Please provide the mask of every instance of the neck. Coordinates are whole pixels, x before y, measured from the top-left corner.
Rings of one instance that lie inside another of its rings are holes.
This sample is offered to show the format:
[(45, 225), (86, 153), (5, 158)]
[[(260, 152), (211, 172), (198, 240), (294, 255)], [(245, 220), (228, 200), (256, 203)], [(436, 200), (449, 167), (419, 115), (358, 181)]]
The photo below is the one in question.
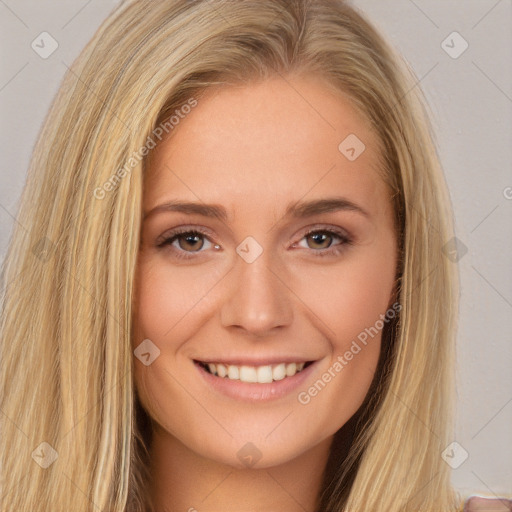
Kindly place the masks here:
[(239, 469), (203, 457), (192, 451), (170, 434), (160, 428), (154, 427), (150, 451), (151, 461), (151, 491), (157, 512), (204, 512), (211, 511), (236, 512), (247, 511), (256, 512), (272, 510), (283, 512), (299, 512), (316, 509), (333, 437), (330, 436), (314, 447), (295, 458), (278, 466), (262, 469)]

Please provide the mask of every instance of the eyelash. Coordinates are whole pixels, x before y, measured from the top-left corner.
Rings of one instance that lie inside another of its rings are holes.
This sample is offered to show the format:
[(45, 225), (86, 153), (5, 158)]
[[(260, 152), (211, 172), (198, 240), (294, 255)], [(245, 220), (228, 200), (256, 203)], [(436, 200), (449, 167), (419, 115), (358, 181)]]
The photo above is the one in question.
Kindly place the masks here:
[[(315, 257), (322, 257), (334, 255), (338, 255), (345, 250), (347, 245), (352, 245), (354, 240), (345, 233), (332, 229), (327, 229), (315, 228), (304, 233), (299, 241), (313, 234), (327, 234), (340, 239), (341, 243), (324, 249), (311, 249)], [(209, 239), (210, 234), (198, 229), (194, 229), (187, 227), (182, 228), (176, 228), (161, 241), (157, 245), (158, 249), (163, 249), (168, 246), (173, 249), (177, 258), (188, 260), (196, 257), (192, 255), (186, 257), (185, 254), (192, 254), (196, 252), (200, 253), (205, 251), (196, 251), (190, 252), (172, 247), (172, 243), (182, 235), (198, 235), (206, 238), (212, 243)]]

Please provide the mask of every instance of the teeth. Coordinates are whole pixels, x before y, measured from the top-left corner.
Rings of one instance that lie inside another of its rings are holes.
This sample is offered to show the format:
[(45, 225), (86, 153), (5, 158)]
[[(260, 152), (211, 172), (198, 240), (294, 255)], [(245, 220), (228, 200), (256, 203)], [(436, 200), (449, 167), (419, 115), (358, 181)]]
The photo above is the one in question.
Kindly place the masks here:
[(286, 374), (288, 377), (292, 376), (296, 373), (297, 369), (296, 367), (296, 363), (290, 363), (286, 365)]
[(220, 364), (218, 364), (217, 367), (217, 373), (219, 377), (225, 377), (227, 374), (227, 369), (224, 365)]
[(240, 366), (208, 363), (207, 366), (211, 374), (224, 378), (225, 376), (231, 380), (238, 380), (249, 383), (269, 383), (281, 380), (287, 377), (291, 377), (303, 370), (305, 363), (281, 363), (274, 366), (270, 365), (254, 367), (252, 366)]
[(245, 366), (241, 366), (243, 367), (240, 367), (239, 376), (239, 380), (246, 382), (253, 383), (258, 382), (256, 367)]
[(261, 366), (257, 368), (257, 379), (259, 383), (268, 383), (272, 382), (273, 378), (272, 371), (272, 367), (270, 366)]
[(238, 380), (239, 378), (239, 368), (236, 366), (230, 365), (228, 368), (228, 375), (229, 379), (234, 380)]
[(283, 363), (274, 367), (273, 372), (273, 380), (277, 380), (276, 381), (284, 379), (286, 376), (286, 365)]

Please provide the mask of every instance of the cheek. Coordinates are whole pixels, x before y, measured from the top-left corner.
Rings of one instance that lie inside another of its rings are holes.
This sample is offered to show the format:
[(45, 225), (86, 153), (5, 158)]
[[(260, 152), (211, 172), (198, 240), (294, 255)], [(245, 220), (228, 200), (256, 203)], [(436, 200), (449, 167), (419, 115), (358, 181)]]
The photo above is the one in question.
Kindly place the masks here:
[[(175, 356), (180, 347), (191, 335), (195, 328), (194, 321), (203, 306), (202, 300), (207, 290), (213, 286), (212, 272), (206, 272), (200, 267), (177, 270), (162, 259), (158, 262), (155, 257), (150, 258), (141, 255), (137, 269), (137, 283), (134, 305), (132, 349), (134, 350), (145, 340), (149, 340), (156, 345), (159, 351), (158, 357), (147, 366), (134, 357), (134, 378), (139, 398), (143, 406), (157, 424), (165, 425), (165, 429), (174, 434), (178, 434), (180, 422), (175, 424), (173, 411), (178, 410), (185, 412), (193, 408), (195, 404), (179, 385), (180, 373), (184, 370)], [(199, 415), (200, 411), (194, 410), (195, 415)]]
[(215, 286), (221, 281), (227, 270), (220, 268), (205, 268), (205, 264), (179, 269), (165, 262), (163, 257), (159, 261), (142, 255), (139, 260), (134, 304), (132, 350), (135, 350), (143, 341), (148, 339), (158, 347), (159, 355), (148, 367), (135, 358), (134, 377), (139, 396), (146, 409), (152, 412), (153, 417), (162, 420), (170, 417), (164, 402), (171, 402), (183, 410), (190, 406), (189, 395), (182, 396), (181, 388), (171, 376), (175, 376), (179, 380), (179, 376), (188, 371), (182, 367), (183, 359), (176, 359), (181, 346), (185, 344), (201, 326), (204, 320), (213, 309), (212, 298), (208, 292), (215, 290)]
[(309, 389), (303, 389), (298, 402), (305, 405), (310, 417), (324, 417), (334, 431), (346, 422), (362, 403), (368, 391), (376, 370), (380, 354), (383, 327), (389, 320), (384, 316), (390, 307), (390, 318), (394, 317), (395, 311), (391, 306), (396, 261), (393, 257), (394, 246), (385, 242), (380, 247), (374, 246), (371, 250), (358, 252), (358, 257), (348, 258), (342, 264), (330, 267), (311, 267), (306, 271), (295, 275), (307, 275), (307, 279), (295, 281), (300, 296), (305, 297), (309, 311), (313, 312), (310, 318), (324, 334), (329, 343), (330, 357), (323, 364), (318, 378)]
[(339, 265), (334, 265), (329, 268), (311, 266), (301, 271), (297, 269), (295, 275), (304, 277), (295, 278), (295, 289), (318, 319), (316, 323), (330, 341), (333, 351), (339, 354), (349, 349), (350, 343), (366, 330), (381, 324), (380, 320), (391, 305), (392, 294), (395, 276), (395, 260), (392, 256), (394, 252), (369, 250), (366, 254), (362, 251), (356, 256), (348, 258)]
[(218, 269), (210, 268), (200, 265), (179, 269), (162, 261), (150, 262), (141, 257), (137, 275), (136, 308), (134, 314), (134, 343), (147, 337), (168, 346), (175, 344), (174, 340), (182, 339), (184, 329), (191, 326), (192, 320), (208, 301), (207, 292), (215, 287), (218, 282), (222, 277), (222, 272)]

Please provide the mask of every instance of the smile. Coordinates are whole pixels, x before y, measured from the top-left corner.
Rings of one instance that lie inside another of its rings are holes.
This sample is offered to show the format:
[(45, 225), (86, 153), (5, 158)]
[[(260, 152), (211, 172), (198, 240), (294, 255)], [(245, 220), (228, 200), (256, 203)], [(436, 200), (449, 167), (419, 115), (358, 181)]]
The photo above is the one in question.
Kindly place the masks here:
[(264, 384), (282, 380), (294, 376), (308, 366), (312, 362), (302, 362), (282, 363), (271, 365), (252, 366), (244, 365), (234, 365), (218, 363), (208, 363), (196, 361), (204, 370), (213, 375), (218, 377), (249, 383), (257, 383)]

